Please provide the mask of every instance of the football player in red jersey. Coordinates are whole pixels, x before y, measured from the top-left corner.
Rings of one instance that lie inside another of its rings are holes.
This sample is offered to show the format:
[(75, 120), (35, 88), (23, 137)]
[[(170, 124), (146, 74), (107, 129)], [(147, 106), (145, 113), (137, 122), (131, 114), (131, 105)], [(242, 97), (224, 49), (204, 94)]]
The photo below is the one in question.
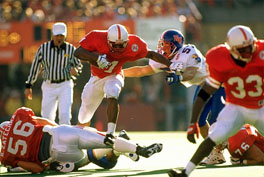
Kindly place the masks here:
[[(59, 163), (60, 165), (60, 171), (66, 172), (74, 170), (90, 162), (93, 162), (99, 165), (107, 163), (105, 167), (109, 168), (116, 163), (107, 162), (104, 158), (101, 162), (100, 159), (90, 159), (91, 155), (87, 152), (90, 149), (100, 148), (113, 149), (119, 152), (132, 152), (147, 158), (156, 153), (160, 152), (162, 149), (162, 144), (153, 144), (147, 147), (142, 147), (133, 142), (120, 137), (114, 137), (114, 142), (113, 146), (104, 144), (105, 134), (89, 127), (76, 127), (68, 125), (58, 125), (44, 118), (36, 117), (31, 109), (23, 107), (17, 110), (9, 121), (4, 122), (0, 124), (1, 151), (0, 156), (0, 160), (2, 165), (13, 168), (20, 167), (33, 173), (39, 173), (53, 165)], [(67, 161), (67, 165), (60, 164)], [(56, 166), (52, 168), (56, 169)]]
[(160, 54), (150, 50), (144, 40), (135, 35), (129, 34), (124, 26), (119, 24), (114, 24), (107, 29), (109, 30), (94, 30), (88, 33), (80, 42), (80, 47), (76, 49), (74, 55), (81, 60), (88, 61), (91, 65), (91, 76), (88, 82), (85, 86), (82, 93), (82, 101), (78, 117), (79, 124), (89, 125), (91, 118), (105, 96), (107, 99), (107, 114), (108, 120), (107, 129), (107, 133), (105, 141), (106, 144), (113, 144), (111, 140), (115, 132), (119, 109), (118, 98), (122, 88), (124, 85), (124, 77), (122, 71), (122, 66), (127, 62), (131, 62), (143, 58), (150, 58), (169, 67), (172, 70), (179, 70), (181, 66), (176, 63), (173, 63)]
[(235, 134), (245, 123), (249, 123), (256, 127), (260, 134), (264, 135), (264, 83), (264, 40), (257, 40), (250, 28), (242, 25), (238, 25), (233, 27), (228, 31), (226, 44), (221, 44), (214, 47), (209, 50), (206, 55), (206, 59), (209, 76), (206, 78), (206, 82), (199, 92), (193, 107), (192, 118), (187, 137), (190, 142), (196, 143), (194, 135), (198, 132), (198, 128), (195, 124), (206, 102), (215, 90), (219, 88), (222, 83), (224, 85), (226, 96), (226, 104), (222, 111), (219, 114), (214, 127), (210, 131), (208, 137), (201, 144), (187, 165), (184, 170), (180, 171), (173, 169), (168, 172), (169, 176), (176, 177), (180, 177), (189, 176), (194, 169), (201, 161), (205, 157), (212, 151), (213, 147), (227, 140), (231, 136)]
[(256, 129), (256, 128), (248, 124), (247, 123), (244, 127), (239, 130), (240, 131), (228, 139), (228, 150), (231, 155), (231, 163), (235, 165), (240, 164), (247, 165), (251, 165), (264, 164), (264, 138)]

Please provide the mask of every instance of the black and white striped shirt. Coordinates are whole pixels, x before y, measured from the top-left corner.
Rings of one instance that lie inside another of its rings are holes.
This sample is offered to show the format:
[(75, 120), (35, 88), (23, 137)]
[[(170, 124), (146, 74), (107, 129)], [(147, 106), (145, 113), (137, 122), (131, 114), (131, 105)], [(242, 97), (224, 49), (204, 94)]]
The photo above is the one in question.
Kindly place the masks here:
[(26, 82), (26, 87), (29, 88), (36, 82), (38, 75), (40, 71), (40, 67), (42, 70), (42, 74), (43, 80), (55, 81), (63, 81), (70, 80), (71, 76), (70, 71), (72, 67), (76, 68), (80, 74), (82, 67), (82, 65), (79, 59), (78, 59), (73, 55), (75, 48), (71, 43), (65, 42), (59, 47), (55, 46), (53, 40), (47, 42), (42, 44), (38, 50), (31, 66), (30, 73)]

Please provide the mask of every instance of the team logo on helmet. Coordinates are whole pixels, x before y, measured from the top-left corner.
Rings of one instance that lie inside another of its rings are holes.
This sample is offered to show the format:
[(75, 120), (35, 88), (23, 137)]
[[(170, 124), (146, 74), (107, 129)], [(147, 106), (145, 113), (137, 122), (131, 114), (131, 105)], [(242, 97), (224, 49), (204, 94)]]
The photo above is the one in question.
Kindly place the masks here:
[(137, 44), (133, 44), (131, 47), (131, 49), (133, 52), (137, 52), (139, 49), (138, 45)]
[(174, 40), (179, 43), (182, 44), (183, 43), (182, 38), (181, 36), (177, 35), (173, 35)]
[(264, 60), (264, 50), (263, 50), (259, 52), (259, 56), (261, 60)]

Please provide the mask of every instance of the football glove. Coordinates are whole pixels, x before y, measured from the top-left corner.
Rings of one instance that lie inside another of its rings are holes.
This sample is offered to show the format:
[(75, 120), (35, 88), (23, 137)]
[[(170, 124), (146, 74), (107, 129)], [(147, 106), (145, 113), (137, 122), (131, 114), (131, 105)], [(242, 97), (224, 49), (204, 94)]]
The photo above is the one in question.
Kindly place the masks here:
[(199, 136), (200, 130), (197, 122), (194, 123), (190, 124), (190, 125), (187, 130), (187, 139), (191, 142), (195, 144), (196, 142), (194, 135), (195, 133), (198, 140)]
[(106, 54), (102, 54), (104, 55), (99, 55), (97, 60), (97, 64), (100, 69), (104, 69), (111, 65), (111, 62), (108, 62), (106, 56), (107, 58)]
[(104, 140), (104, 144), (108, 145), (109, 146), (113, 146), (113, 145), (115, 141), (115, 137), (111, 134), (106, 134)]
[(180, 72), (183, 70), (183, 63), (179, 62), (172, 62), (170, 66), (169, 65), (170, 70)]
[(174, 73), (169, 73), (166, 77), (166, 83), (167, 81), (168, 85), (171, 85), (177, 82), (179, 82), (183, 79), (182, 75), (178, 75)]

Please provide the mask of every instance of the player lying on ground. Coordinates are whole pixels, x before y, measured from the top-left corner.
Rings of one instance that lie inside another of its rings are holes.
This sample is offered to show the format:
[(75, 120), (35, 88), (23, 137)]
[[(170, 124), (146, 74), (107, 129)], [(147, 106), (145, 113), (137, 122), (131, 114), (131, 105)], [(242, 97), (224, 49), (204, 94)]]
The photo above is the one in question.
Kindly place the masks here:
[(240, 164), (247, 165), (251, 165), (264, 164), (264, 137), (257, 131), (255, 127), (248, 124), (246, 124), (238, 133), (228, 139), (228, 150), (231, 155), (231, 163), (235, 165)]
[(3, 165), (7, 167), (21, 167), (24, 169), (33, 173), (40, 173), (47, 169), (49, 169), (51, 164), (56, 166), (56, 162), (61, 162), (59, 163), (67, 162), (71, 163), (72, 169), (76, 169), (74, 166), (80, 167), (86, 165), (89, 161), (87, 151), (87, 149), (104, 148), (111, 148), (117, 151), (125, 153), (130, 153), (131, 152), (147, 158), (162, 150), (162, 144), (153, 144), (147, 147), (140, 146), (135, 143), (120, 137), (114, 137), (114, 142), (113, 146), (104, 144), (105, 134), (94, 129), (82, 127), (76, 127), (68, 125), (59, 125), (46, 119), (36, 117), (31, 109), (23, 107), (17, 110), (9, 121), (4, 122), (0, 124), (1, 148), (0, 160)]

